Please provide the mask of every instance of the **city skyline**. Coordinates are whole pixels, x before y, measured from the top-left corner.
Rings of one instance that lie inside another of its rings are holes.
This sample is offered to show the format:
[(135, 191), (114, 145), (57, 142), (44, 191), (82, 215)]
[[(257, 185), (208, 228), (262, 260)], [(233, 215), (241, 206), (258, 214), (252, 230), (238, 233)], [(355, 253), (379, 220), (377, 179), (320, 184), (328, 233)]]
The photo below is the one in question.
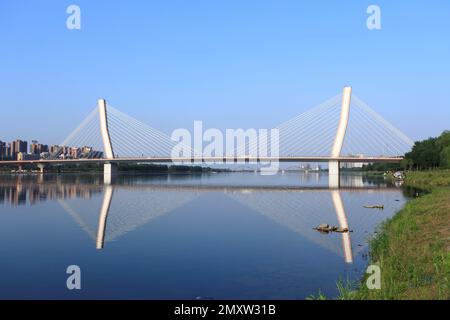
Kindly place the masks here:
[(34, 160), (54, 158), (63, 159), (74, 159), (86, 157), (92, 157), (97, 158), (102, 157), (103, 151), (96, 150), (91, 146), (79, 146), (57, 145), (51, 145), (40, 143), (36, 140), (31, 140), (31, 143), (28, 149), (28, 141), (17, 138), (10, 142), (5, 142), (0, 139), (0, 160)]

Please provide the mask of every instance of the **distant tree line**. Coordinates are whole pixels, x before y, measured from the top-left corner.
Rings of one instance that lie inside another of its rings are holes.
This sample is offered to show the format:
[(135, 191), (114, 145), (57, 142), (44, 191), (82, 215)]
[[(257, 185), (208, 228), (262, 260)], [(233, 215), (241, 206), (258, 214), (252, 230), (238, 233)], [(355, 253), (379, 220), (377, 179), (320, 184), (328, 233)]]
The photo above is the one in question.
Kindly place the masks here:
[(439, 169), (450, 169), (450, 131), (444, 131), (439, 137), (426, 139), (422, 141), (417, 141), (410, 152), (406, 153), (401, 165), (403, 169), (412, 170)]
[(394, 163), (373, 163), (364, 165), (363, 167), (358, 170), (363, 171), (374, 171), (383, 172), (387, 171), (408, 170), (446, 169), (450, 169), (450, 131), (445, 131), (438, 137), (425, 139), (425, 140), (415, 142), (415, 143), (410, 152), (406, 153), (403, 160), (400, 164)]
[(151, 172), (166, 173), (187, 172), (194, 173), (209, 172), (216, 171), (214, 172), (230, 171), (226, 169), (213, 169), (209, 167), (198, 166), (192, 165), (175, 165), (153, 164), (119, 164), (119, 171), (128, 172)]
[(396, 171), (401, 170), (403, 169), (400, 163), (370, 163), (363, 165), (363, 166), (360, 171), (373, 171), (377, 172)]

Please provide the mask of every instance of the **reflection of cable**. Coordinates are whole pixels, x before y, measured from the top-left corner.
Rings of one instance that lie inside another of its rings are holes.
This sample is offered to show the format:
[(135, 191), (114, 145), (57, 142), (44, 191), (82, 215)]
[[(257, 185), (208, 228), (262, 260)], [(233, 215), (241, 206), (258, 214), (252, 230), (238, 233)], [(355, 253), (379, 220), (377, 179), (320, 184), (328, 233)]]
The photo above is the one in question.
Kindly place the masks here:
[[(191, 191), (173, 191), (167, 190), (161, 191), (158, 187), (150, 188), (138, 188), (145, 191), (136, 193), (136, 188), (130, 188), (126, 194), (126, 200), (115, 201), (116, 207), (112, 203), (113, 194), (120, 198), (120, 193), (117, 186), (106, 185), (103, 198), (99, 213), (87, 210), (83, 210), (83, 215), (98, 214), (98, 224), (93, 229), (87, 224), (80, 214), (65, 202), (60, 201), (61, 205), (74, 219), (96, 242), (96, 249), (102, 249), (105, 241), (110, 241), (158, 217), (168, 213), (184, 205), (200, 195), (198, 192)], [(123, 210), (116, 205), (127, 208), (127, 210)], [(146, 199), (138, 198), (142, 194)], [(97, 230), (97, 234), (94, 234), (93, 230)], [(147, 205), (151, 203), (151, 208)]]
[(64, 200), (57, 200), (58, 202), (63, 208), (66, 212), (68, 212), (81, 227), (82, 229), (86, 231), (91, 238), (94, 239), (96, 238), (94, 233), (79, 215), (79, 214), (64, 202)]

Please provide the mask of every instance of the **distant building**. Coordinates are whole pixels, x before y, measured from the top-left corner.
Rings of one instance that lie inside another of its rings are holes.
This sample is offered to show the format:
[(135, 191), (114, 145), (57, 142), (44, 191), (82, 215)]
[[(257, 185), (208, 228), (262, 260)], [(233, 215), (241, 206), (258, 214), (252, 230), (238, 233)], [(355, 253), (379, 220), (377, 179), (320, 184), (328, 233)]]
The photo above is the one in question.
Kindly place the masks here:
[(88, 154), (92, 152), (93, 150), (93, 148), (88, 146), (86, 146), (82, 148), (82, 153), (87, 155)]
[(8, 143), (6, 147), (5, 153), (6, 151), (6, 156), (8, 159), (12, 159), (12, 152), (11, 143)]
[(43, 152), (39, 154), (41, 160), (42, 159), (46, 159), (50, 157), (50, 153), (48, 152)]
[[(357, 168), (362, 168), (364, 164), (361, 162), (344, 162), (346, 163), (342, 163), (342, 168), (350, 169)], [(348, 155), (348, 157), (361, 158), (362, 158), (365, 156), (361, 154), (357, 155)]]
[(49, 152), (52, 154), (58, 153), (61, 148), (59, 145), (52, 145), (50, 148)]
[(15, 148), (15, 152), (18, 153), (20, 152), (25, 153), (27, 152), (27, 148), (28, 144), (27, 141), (23, 141), (19, 139), (18, 138), (15, 142), (14, 140)]
[(48, 152), (48, 145), (38, 143), (37, 141), (33, 140), (31, 145), (30, 146), (30, 154), (38, 154), (38, 155), (44, 152)]
[(26, 153), (27, 151), (27, 147), (28, 143), (19, 139), (16, 140), (11, 143), (10, 159), (11, 158), (12, 160), (16, 160), (17, 158), (18, 153)]
[(79, 158), (79, 157), (81, 153), (81, 149), (76, 147), (71, 147), (73, 148), (70, 148), (69, 154), (72, 159), (76, 159)]
[(18, 152), (20, 153), (17, 153), (17, 159), (18, 161), (35, 160), (39, 160), (40, 158), (41, 157), (37, 154), (30, 154), (22, 152)]
[(36, 140), (32, 140), (29, 149), (29, 154), (27, 151), (28, 142), (19, 139), (7, 144), (0, 140), (0, 160), (18, 160), (22, 161), (25, 160), (52, 159), (68, 159), (91, 158), (103, 158), (103, 152), (94, 150), (94, 148), (89, 146), (77, 147), (54, 145), (50, 146), (40, 143)]
[(0, 141), (0, 159), (5, 159), (7, 158), (6, 147), (6, 143), (2, 141)]

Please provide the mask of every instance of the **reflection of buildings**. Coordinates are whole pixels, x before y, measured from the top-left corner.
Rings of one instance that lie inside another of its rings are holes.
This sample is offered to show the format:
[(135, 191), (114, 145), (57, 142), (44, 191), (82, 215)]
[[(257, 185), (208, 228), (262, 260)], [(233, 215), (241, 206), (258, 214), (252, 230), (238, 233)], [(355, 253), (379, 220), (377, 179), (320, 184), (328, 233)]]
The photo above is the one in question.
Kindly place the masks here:
[(348, 174), (350, 175), (342, 175), (340, 178), (341, 187), (342, 186), (348, 187), (363, 188), (364, 186), (364, 180), (362, 175), (352, 175)]
[(20, 185), (16, 187), (7, 188), (3, 187), (0, 187), (0, 203), (9, 203), (13, 204), (17, 206), (26, 204), (27, 194), (27, 189), (23, 189)]
[(40, 183), (19, 177), (18, 179), (9, 181), (3, 181), (0, 185), (0, 203), (8, 203), (16, 206), (29, 204), (33, 205), (46, 200), (71, 199), (79, 198), (84, 199), (92, 199), (93, 194), (100, 193), (102, 190), (101, 186), (85, 186), (75, 183), (55, 183), (55, 181), (49, 181)]

